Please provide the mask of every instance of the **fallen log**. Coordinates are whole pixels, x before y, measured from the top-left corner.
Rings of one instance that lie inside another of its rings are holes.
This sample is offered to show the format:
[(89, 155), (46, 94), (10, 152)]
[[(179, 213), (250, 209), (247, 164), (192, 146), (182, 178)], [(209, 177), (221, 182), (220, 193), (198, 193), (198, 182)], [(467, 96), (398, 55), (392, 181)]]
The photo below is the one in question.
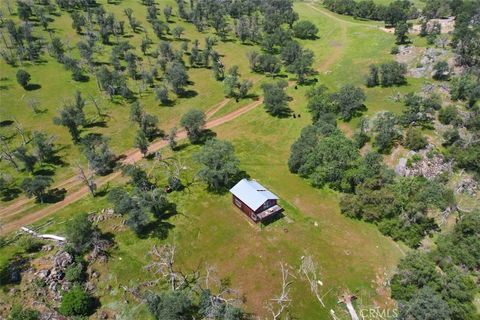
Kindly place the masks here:
[(59, 236), (51, 234), (39, 234), (36, 232), (30, 229), (25, 227), (21, 227), (20, 229), (25, 232), (30, 234), (33, 236), (38, 238), (52, 240), (64, 242), (66, 241), (66, 238), (64, 237)]
[(355, 310), (353, 305), (352, 300), (356, 298), (355, 296), (347, 293), (343, 294), (339, 301), (339, 303), (345, 303), (352, 320), (359, 320), (359, 318)]

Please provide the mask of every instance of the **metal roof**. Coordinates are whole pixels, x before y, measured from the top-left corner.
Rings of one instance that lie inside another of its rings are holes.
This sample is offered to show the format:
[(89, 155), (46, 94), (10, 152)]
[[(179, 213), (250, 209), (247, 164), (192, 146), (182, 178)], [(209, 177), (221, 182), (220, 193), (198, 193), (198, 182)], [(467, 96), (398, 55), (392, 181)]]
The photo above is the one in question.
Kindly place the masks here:
[(261, 206), (268, 200), (275, 199), (279, 199), (278, 197), (256, 181), (252, 180), (242, 179), (232, 188), (231, 187), (230, 192), (243, 202), (249, 207), (253, 210), (257, 210)]

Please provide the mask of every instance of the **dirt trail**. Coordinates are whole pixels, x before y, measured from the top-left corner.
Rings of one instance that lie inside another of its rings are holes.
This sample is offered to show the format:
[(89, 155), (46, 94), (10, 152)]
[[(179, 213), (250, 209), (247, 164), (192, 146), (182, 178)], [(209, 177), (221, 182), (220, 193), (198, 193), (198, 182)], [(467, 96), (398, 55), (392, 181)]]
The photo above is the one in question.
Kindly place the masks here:
[[(25, 198), (27, 197), (19, 199), (12, 204), (6, 207), (0, 209), (0, 217), (5, 218), (22, 212), (31, 208), (35, 205), (34, 198)], [(81, 185), (81, 182), (77, 176), (74, 176), (62, 181), (58, 184), (53, 186), (52, 188), (69, 190), (78, 186)], [(207, 119), (211, 118), (215, 114), (227, 104), (232, 99), (226, 98), (206, 112)], [(123, 153), (127, 158), (135, 153), (136, 149), (130, 149)]]
[(379, 26), (369, 24), (346, 20), (339, 17), (335, 14), (325, 9), (321, 8), (320, 8), (313, 3), (306, 3), (306, 5), (310, 7), (312, 9), (322, 14), (343, 24), (347, 24), (357, 26), (361, 26), (369, 28), (378, 29), (379, 29)]
[[(67, 181), (75, 179), (77, 186), (82, 186), (73, 192), (66, 195), (63, 200), (12, 221), (5, 224), (2, 229), (2, 233), (7, 233), (16, 230), (20, 227), (37, 221), (81, 199), (89, 194), (88, 188), (83, 186), (77, 178), (72, 178)], [(249, 104), (219, 118), (207, 121), (206, 126), (207, 129), (213, 128), (235, 119), (236, 118), (255, 108), (263, 103), (263, 98), (249, 103)], [(142, 154), (138, 149), (132, 149), (124, 153), (126, 157), (120, 162), (123, 164), (132, 164), (144, 158)], [(113, 180), (121, 175), (121, 171), (117, 170), (107, 176), (101, 177), (96, 180), (97, 186), (100, 187)], [(154, 152), (168, 145), (168, 141), (164, 140), (159, 140), (152, 143), (149, 147), (149, 152)], [(228, 103), (229, 99), (225, 99), (210, 111), (209, 115), (212, 116), (219, 110)], [(179, 140), (184, 139), (188, 136), (184, 130), (180, 130), (176, 135)], [(20, 213), (18, 211), (14, 211), (7, 214), (7, 216)], [(7, 208), (12, 208), (19, 207), (15, 204)], [(20, 205), (26, 203), (23, 201), (19, 201)], [(7, 212), (4, 208), (2, 211)]]
[[(78, 188), (74, 192), (68, 193), (63, 200), (31, 213), (10, 222), (6, 222), (2, 229), (2, 233), (7, 233), (17, 229), (22, 226), (35, 222), (75, 202), (88, 195), (89, 191), (78, 178), (76, 175), (52, 187), (55, 188), (64, 188), (67, 190)], [(310, 3), (306, 3), (310, 8), (334, 20), (340, 24), (341, 30), (341, 45), (334, 47), (332, 52), (329, 55), (316, 70), (319, 72), (327, 71), (330, 66), (340, 57), (345, 47), (347, 40), (347, 24), (376, 28), (375, 26), (352, 22), (341, 19), (329, 12), (319, 8)], [(262, 104), (263, 97), (247, 105), (218, 118), (207, 121), (206, 126), (207, 130), (233, 120), (238, 117)], [(24, 198), (19, 200), (7, 207), (0, 209), (0, 218), (4, 218), (16, 215), (29, 209), (35, 205), (33, 199)], [(142, 154), (138, 149), (130, 149), (123, 153), (124, 157), (120, 164), (132, 164), (144, 158)], [(205, 112), (208, 120), (232, 100), (228, 98), (226, 98)], [(104, 177), (97, 178), (96, 183), (98, 187), (102, 186), (121, 175), (121, 172), (118, 170)], [(165, 140), (159, 140), (151, 143), (148, 149), (150, 153), (157, 151), (164, 147), (169, 143)], [(184, 130), (177, 131), (177, 140), (185, 139), (188, 136)], [(289, 86), (294, 84), (291, 80)]]

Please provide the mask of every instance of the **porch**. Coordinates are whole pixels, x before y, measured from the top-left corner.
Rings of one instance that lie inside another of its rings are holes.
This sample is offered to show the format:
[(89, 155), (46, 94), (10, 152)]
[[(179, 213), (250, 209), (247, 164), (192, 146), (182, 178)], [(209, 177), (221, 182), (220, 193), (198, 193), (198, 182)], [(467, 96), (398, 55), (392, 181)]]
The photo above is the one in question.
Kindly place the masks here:
[(283, 211), (283, 208), (278, 205), (275, 205), (257, 214), (253, 213), (254, 220), (257, 221), (261, 221), (266, 219), (278, 213)]

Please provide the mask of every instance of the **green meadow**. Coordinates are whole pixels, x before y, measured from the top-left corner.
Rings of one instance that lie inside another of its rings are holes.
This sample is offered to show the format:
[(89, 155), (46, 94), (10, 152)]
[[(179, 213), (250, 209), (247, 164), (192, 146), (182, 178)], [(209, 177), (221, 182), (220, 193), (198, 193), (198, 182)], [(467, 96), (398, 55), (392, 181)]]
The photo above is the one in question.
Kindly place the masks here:
[[(347, 290), (359, 296), (358, 305), (387, 307), (392, 304), (378, 280), (392, 273), (400, 257), (404, 255), (405, 247), (380, 234), (374, 225), (346, 218), (340, 214), (338, 193), (325, 189), (315, 189), (305, 180), (289, 172), (287, 165), (291, 145), (298, 137), (302, 128), (310, 123), (305, 96), (308, 86), (289, 87), (291, 109), (302, 117), (279, 119), (268, 115), (261, 106), (223, 125), (213, 128), (218, 138), (232, 142), (243, 169), (250, 177), (258, 180), (280, 197), (280, 205), (285, 208), (285, 217), (266, 226), (254, 225), (232, 205), (230, 194), (217, 195), (207, 192), (204, 185), (195, 179), (196, 166), (191, 157), (199, 148), (184, 141), (180, 152), (162, 151), (163, 157), (175, 157), (185, 163), (184, 180), (193, 182), (185, 190), (168, 195), (177, 204), (179, 213), (158, 226), (157, 235), (142, 240), (125, 227), (118, 229), (119, 218), (100, 223), (101, 230), (112, 234), (116, 244), (107, 264), (94, 264), (101, 276), (97, 290), (102, 306), (100, 310), (114, 311), (124, 319), (151, 319), (146, 308), (132, 300), (126, 304), (121, 286), (132, 286), (153, 278), (144, 268), (150, 260), (148, 253), (153, 244), (171, 243), (177, 245), (177, 265), (184, 270), (191, 270), (200, 265), (214, 265), (222, 277), (229, 278), (233, 286), (245, 295), (246, 310), (261, 316), (267, 314), (263, 304), (280, 291), (280, 262), (288, 263), (294, 269), (298, 269), (302, 255), (311, 255), (318, 264), (323, 284), (322, 290), (327, 307), (323, 308), (315, 299), (306, 282), (299, 278), (294, 280), (292, 292), (292, 314), (299, 319), (327, 319), (331, 308), (342, 317), (347, 316), (343, 306), (337, 304), (338, 297)], [(70, 99), (77, 90), (97, 98), (102, 108), (108, 115), (105, 125), (88, 128), (83, 134), (94, 132), (108, 135), (113, 150), (118, 154), (132, 148), (135, 128), (129, 121), (129, 104), (111, 100), (99, 94), (94, 77), (85, 83), (74, 82), (62, 65), (45, 55), (45, 63), (23, 66), (32, 76), (32, 83), (40, 83), (41, 89), (27, 92), (15, 82), (15, 69), (1, 62), (0, 118), (16, 118), (28, 130), (41, 129), (53, 134), (64, 148), (61, 152), (67, 165), (56, 170), (55, 181), (59, 182), (75, 174), (75, 164), (87, 165), (77, 146), (72, 146), (67, 130), (52, 123), (64, 99)], [(301, 18), (314, 22), (319, 28), (319, 39), (301, 41), (304, 46), (314, 51), (318, 82), (334, 90), (349, 82), (362, 87), (369, 64), (393, 59), (389, 52), (394, 42), (393, 36), (378, 29), (379, 23), (357, 21), (328, 12), (317, 4), (297, 1), (294, 6)], [(189, 68), (191, 84), (188, 88), (198, 94), (188, 98), (179, 98), (172, 107), (159, 106), (150, 90), (141, 94), (140, 101), (147, 111), (158, 116), (160, 128), (166, 131), (177, 124), (183, 112), (193, 107), (207, 111), (224, 99), (222, 83), (215, 81), (210, 70), (202, 68)], [(110, 206), (105, 196), (86, 197), (35, 224), (49, 223), (41, 231), (61, 234), (66, 220), (80, 212), (96, 212)], [(255, 81), (254, 92), (260, 95), (259, 84), (270, 80), (249, 70), (246, 53), (256, 47), (242, 45), (233, 40), (226, 42), (218, 42), (214, 49), (222, 54), (222, 60), (227, 68), (238, 64), (242, 77)], [(405, 93), (418, 90), (425, 80), (408, 79), (408, 85), (402, 87), (366, 89), (367, 116), (384, 109), (400, 113), (402, 105), (389, 98), (398, 92)], [(139, 1), (123, 0), (120, 5), (104, 4), (106, 9), (120, 18), (125, 7), (131, 8), (144, 27), (151, 28), (145, 19), (145, 9)], [(79, 37), (71, 32), (69, 15), (63, 14), (52, 23), (57, 35), (67, 39), (73, 48)], [(179, 24), (186, 28), (183, 38), (203, 40), (208, 33), (201, 34), (190, 24), (182, 22), (174, 16), (171, 24)], [(159, 181), (165, 181), (163, 170), (153, 160), (144, 160), (139, 163)], [(220, 117), (250, 102), (243, 100), (238, 103), (232, 100), (212, 117)], [(32, 98), (38, 99), (44, 112), (35, 115), (25, 102)], [(0, 249), (0, 259), (7, 259), (18, 251), (13, 245)], [(347, 131), (354, 131), (358, 118), (340, 126)], [(127, 25), (131, 42), (140, 45), (141, 35), (132, 33)], [(91, 102), (87, 107), (89, 118), (97, 117)], [(109, 52), (105, 50), (97, 56), (108, 63)], [(125, 181), (120, 179), (103, 187), (107, 190)], [(11, 171), (4, 163), (0, 163), (0, 170)], [(9, 299), (6, 293), (0, 292), (0, 300)], [(150, 29), (150, 37), (157, 45), (158, 41)], [(161, 7), (175, 2), (161, 0)], [(132, 82), (130, 87), (138, 89), (139, 84)], [(39, 204), (26, 212), (37, 210)]]

